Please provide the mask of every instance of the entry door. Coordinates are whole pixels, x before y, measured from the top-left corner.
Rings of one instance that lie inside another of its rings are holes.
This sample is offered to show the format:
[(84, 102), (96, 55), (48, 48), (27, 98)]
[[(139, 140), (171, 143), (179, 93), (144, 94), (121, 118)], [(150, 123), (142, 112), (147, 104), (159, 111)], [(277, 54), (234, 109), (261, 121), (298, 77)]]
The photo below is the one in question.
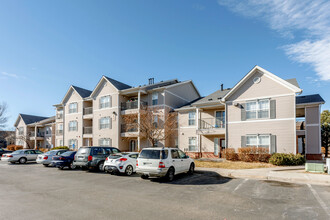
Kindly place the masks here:
[(226, 143), (225, 139), (221, 139), (220, 142), (221, 151), (222, 149), (223, 151), (226, 147)]
[(131, 140), (130, 143), (130, 150), (131, 152), (135, 152), (136, 150), (136, 140)]
[(220, 151), (220, 139), (218, 138), (214, 138), (214, 155), (218, 156)]

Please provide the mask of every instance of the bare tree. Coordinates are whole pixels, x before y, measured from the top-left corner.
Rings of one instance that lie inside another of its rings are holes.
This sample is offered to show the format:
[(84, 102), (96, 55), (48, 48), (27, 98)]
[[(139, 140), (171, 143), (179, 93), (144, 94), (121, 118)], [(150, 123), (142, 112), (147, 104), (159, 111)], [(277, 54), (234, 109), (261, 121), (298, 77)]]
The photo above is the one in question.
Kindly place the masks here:
[(177, 131), (177, 112), (171, 112), (165, 109), (157, 108), (151, 108), (149, 107), (144, 110), (140, 111), (140, 122), (138, 122), (138, 115), (136, 114), (123, 115), (123, 120), (125, 127), (126, 131), (139, 131), (140, 138), (146, 138), (150, 142), (152, 146), (156, 146), (157, 141), (162, 141), (167, 142)]
[(27, 132), (27, 134), (19, 135), (15, 138), (18, 140), (20, 140), (24, 142), (25, 144), (26, 142), (27, 148), (32, 149), (34, 149), (34, 141), (29, 139), (31, 138), (29, 137), (32, 137), (30, 132)]
[(7, 109), (7, 107), (6, 103), (1, 103), (0, 106), (0, 130), (3, 130), (6, 126), (7, 120), (8, 122), (8, 118), (5, 114)]

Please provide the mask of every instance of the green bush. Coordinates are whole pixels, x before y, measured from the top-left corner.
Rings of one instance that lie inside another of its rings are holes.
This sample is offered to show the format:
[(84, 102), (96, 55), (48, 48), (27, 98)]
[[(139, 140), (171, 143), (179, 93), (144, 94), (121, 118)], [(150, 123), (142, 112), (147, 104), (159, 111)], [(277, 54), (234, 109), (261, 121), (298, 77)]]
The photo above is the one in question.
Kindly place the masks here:
[(275, 153), (270, 157), (269, 162), (270, 163), (274, 165), (281, 166), (289, 166), (302, 165), (305, 163), (305, 159), (303, 155), (299, 154), (295, 155), (291, 153), (292, 154), (279, 153)]
[(69, 147), (65, 146), (60, 146), (52, 148), (49, 150), (57, 150), (62, 149), (69, 150)]

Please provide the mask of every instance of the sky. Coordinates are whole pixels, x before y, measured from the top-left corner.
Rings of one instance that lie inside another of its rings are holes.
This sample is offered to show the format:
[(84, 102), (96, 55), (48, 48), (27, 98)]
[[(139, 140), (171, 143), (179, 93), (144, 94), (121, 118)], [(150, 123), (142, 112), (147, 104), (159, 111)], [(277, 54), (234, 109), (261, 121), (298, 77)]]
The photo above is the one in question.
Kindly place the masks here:
[(305, 95), (319, 93), (327, 103), (321, 109), (330, 108), (330, 16), (330, 1), (312, 0), (288, 0), (284, 1), (266, 0), (163, 0), (56, 0), (0, 0), (0, 102), (7, 103), (8, 129), (12, 128), (19, 113), (43, 116), (51, 116), (55, 114), (54, 104), (60, 103), (71, 84), (91, 90), (95, 87), (103, 74), (132, 86), (147, 84), (148, 78), (155, 77), (155, 82), (169, 79), (192, 80), (203, 97), (219, 89), (221, 84), (226, 88), (232, 87), (248, 72), (256, 65), (260, 66), (284, 79), (296, 78)]

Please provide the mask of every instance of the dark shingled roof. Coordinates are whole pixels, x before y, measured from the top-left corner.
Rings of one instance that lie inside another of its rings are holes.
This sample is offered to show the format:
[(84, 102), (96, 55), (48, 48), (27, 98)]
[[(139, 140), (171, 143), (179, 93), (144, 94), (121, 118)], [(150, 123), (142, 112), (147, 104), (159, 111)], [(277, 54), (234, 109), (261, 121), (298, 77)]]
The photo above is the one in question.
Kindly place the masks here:
[(87, 98), (85, 97), (91, 96), (89, 95), (93, 92), (92, 91), (85, 89), (75, 86), (72, 85), (72, 86), (79, 94), (82, 98)]
[(231, 89), (226, 89), (222, 90), (218, 90), (215, 92), (205, 97), (200, 100), (195, 102), (194, 104), (193, 102), (193, 105), (198, 104), (206, 104), (204, 103), (219, 101), (220, 103), (221, 98), (225, 96), (230, 90)]
[(177, 109), (189, 107), (193, 107), (192, 104), (197, 101), (205, 97), (200, 97), (194, 100), (179, 107)]
[(34, 123), (39, 121), (44, 120), (50, 117), (35, 116), (33, 115), (20, 114), (20, 115), (25, 123), (25, 124), (29, 124)]
[(293, 78), (292, 79), (288, 79), (284, 80), (286, 81), (299, 88), (300, 88), (298, 83), (296, 79), (297, 78)]
[(132, 87), (128, 85), (113, 79), (106, 76), (104, 76), (107, 80), (111, 82), (113, 85), (114, 86), (119, 90), (122, 90), (127, 89)]
[(164, 82), (160, 82), (149, 85), (143, 86), (146, 90), (151, 90), (157, 88), (163, 87), (171, 85), (178, 83), (179, 83), (179, 81), (175, 79), (176, 80), (169, 80)]
[(325, 103), (324, 99), (318, 94), (314, 94), (312, 95), (300, 96), (296, 96), (296, 104), (300, 104), (315, 103)]

